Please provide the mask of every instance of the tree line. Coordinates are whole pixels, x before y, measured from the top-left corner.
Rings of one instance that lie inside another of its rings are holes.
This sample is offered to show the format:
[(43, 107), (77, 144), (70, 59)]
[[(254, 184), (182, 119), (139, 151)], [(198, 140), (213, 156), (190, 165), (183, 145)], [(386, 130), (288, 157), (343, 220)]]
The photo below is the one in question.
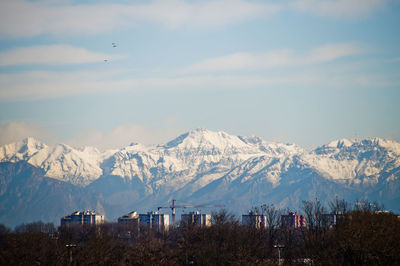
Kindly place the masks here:
[(280, 216), (287, 212), (272, 205), (265, 205), (252, 209), (266, 216), (266, 227), (258, 228), (242, 225), (234, 215), (226, 210), (221, 210), (212, 214), (212, 226), (204, 227), (183, 223), (166, 231), (158, 231), (135, 225), (123, 225), (115, 223), (108, 223), (94, 226), (86, 225), (61, 226), (57, 228), (51, 223), (37, 222), (18, 226), (12, 230), (0, 224), (0, 265), (278, 265), (278, 250), (275, 245), (285, 246), (281, 250), (281, 265), (400, 265), (400, 220), (395, 214), (380, 211), (380, 205), (363, 202), (353, 206), (342, 200), (337, 199), (329, 204), (330, 211), (343, 214), (334, 226), (327, 226), (324, 222), (324, 215), (328, 209), (317, 200), (303, 202), (303, 212), (306, 217), (307, 227), (302, 229), (283, 227), (280, 222)]

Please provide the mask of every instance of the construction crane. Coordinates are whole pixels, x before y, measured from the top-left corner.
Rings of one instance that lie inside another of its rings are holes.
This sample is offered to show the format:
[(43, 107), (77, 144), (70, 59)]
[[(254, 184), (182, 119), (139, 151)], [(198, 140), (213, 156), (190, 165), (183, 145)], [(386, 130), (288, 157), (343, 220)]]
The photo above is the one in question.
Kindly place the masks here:
[(175, 226), (175, 217), (176, 213), (175, 209), (178, 208), (204, 208), (221, 207), (225, 207), (225, 205), (218, 205), (220, 204), (212, 205), (177, 205), (175, 204), (176, 200), (172, 198), (172, 202), (171, 206), (161, 206), (157, 208), (158, 210), (159, 211), (164, 208), (170, 208), (172, 212), (172, 226)]

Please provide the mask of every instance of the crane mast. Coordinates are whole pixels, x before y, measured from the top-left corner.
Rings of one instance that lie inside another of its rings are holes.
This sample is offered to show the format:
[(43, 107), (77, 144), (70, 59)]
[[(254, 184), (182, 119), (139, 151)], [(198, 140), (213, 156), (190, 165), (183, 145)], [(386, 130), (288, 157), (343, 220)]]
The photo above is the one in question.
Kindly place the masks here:
[(175, 209), (175, 201), (177, 200), (173, 199), (172, 202), (171, 208), (172, 212), (172, 223), (174, 227), (175, 225), (175, 214), (176, 216)]
[(206, 207), (204, 208), (211, 207), (225, 207), (225, 205), (177, 205), (175, 204), (176, 200), (174, 199), (172, 199), (172, 203), (171, 206), (162, 206), (158, 207), (158, 211), (161, 209), (166, 208), (170, 208), (172, 213), (172, 225), (174, 228), (175, 224), (176, 208), (193, 208)]

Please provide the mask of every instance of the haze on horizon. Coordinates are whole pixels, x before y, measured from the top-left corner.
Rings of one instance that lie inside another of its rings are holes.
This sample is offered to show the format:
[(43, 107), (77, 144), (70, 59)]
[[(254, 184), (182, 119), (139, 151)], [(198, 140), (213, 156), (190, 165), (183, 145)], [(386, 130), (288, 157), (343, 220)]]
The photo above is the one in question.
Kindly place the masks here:
[(289, 142), (308, 147), (321, 145), (340, 138), (380, 137), (400, 141), (400, 15), (400, 0), (296, 0), (274, 1), (217, 0), (213, 1), (181, 0), (130, 1), (24, 0), (3, 0), (0, 4), (0, 145), (32, 136), (44, 141), (68, 143), (75, 146), (90, 145), (102, 148), (117, 148), (135, 142), (147, 144), (161, 144), (187, 131), (200, 127), (216, 131), (224, 131), (232, 135), (259, 136), (269, 141)]

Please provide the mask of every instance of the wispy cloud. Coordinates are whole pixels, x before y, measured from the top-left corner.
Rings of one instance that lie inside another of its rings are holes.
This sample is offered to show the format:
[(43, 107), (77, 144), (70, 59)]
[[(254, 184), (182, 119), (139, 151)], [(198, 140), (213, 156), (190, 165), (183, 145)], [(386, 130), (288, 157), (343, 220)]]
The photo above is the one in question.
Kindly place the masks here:
[(222, 0), (194, 2), (179, 0), (158, 0), (143, 4), (80, 4), (74, 5), (61, 2), (54, 4), (44, 1), (2, 0), (0, 4), (0, 34), (15, 37), (32, 36), (44, 34), (60, 35), (71, 34), (96, 34), (113, 30), (120, 28), (133, 27), (142, 21), (160, 24), (168, 28), (186, 27), (190, 26), (201, 27), (218, 27), (248, 19), (258, 18), (267, 16), (278, 11), (280, 6), (258, 2), (251, 2), (240, 0)]
[(37, 125), (32, 123), (20, 121), (13, 121), (0, 125), (0, 145), (3, 145), (18, 141), (28, 137), (33, 137), (40, 140), (45, 141), (49, 144), (53, 144), (56, 138), (52, 134), (48, 132), (44, 129)]
[[(297, 52), (289, 50), (281, 50), (262, 53), (242, 53), (213, 58), (190, 65), (187, 68), (149, 73), (135, 72), (128, 76), (124, 69), (120, 71), (105, 68), (100, 71), (67, 71), (63, 72), (51, 71), (31, 71), (0, 74), (0, 101), (6, 101), (28, 99), (55, 98), (76, 95), (102, 93), (119, 93), (145, 91), (183, 91), (194, 90), (203, 91), (208, 89), (217, 90), (237, 90), (253, 88), (270, 88), (282, 86), (300, 87), (305, 86), (317, 86), (337, 88), (346, 87), (386, 87), (399, 85), (398, 77), (389, 74), (379, 73), (374, 77), (365, 73), (364, 64), (353, 64), (353, 68), (350, 68), (351, 62), (343, 62), (337, 59), (364, 53), (366, 50), (363, 45), (346, 43), (342, 44), (331, 44), (320, 46), (305, 52)], [(269, 71), (276, 69), (280, 71)], [(343, 70), (345, 66), (347, 70)]]
[(0, 100), (30, 99), (53, 98), (75, 95), (80, 95), (94, 93), (99, 93), (107, 91), (115, 91), (127, 89), (132, 83), (128, 80), (115, 80), (114, 75), (104, 71), (73, 71), (67, 72), (45, 71), (29, 71), (23, 72), (0, 74)]
[(68, 144), (75, 147), (92, 146), (105, 150), (106, 149), (125, 147), (133, 142), (148, 145), (153, 145), (166, 143), (166, 142), (179, 135), (182, 131), (178, 126), (174, 117), (168, 117), (160, 127), (155, 128), (145, 124), (138, 124), (132, 123), (119, 125), (111, 130), (107, 131), (101, 131), (95, 128), (86, 129), (70, 139), (64, 141)]
[(68, 45), (41, 45), (43, 46), (24, 47), (16, 48), (6, 51), (0, 53), (0, 66), (25, 65), (39, 65), (43, 64), (52, 65), (77, 64), (100, 62), (105, 59), (118, 58), (118, 56), (92, 52), (82, 48), (73, 47)]
[(214, 58), (207, 59), (197, 63), (193, 64), (187, 68), (184, 72), (190, 73), (195, 72), (212, 72), (229, 71), (233, 71), (247, 69), (264, 68), (281, 66), (290, 64), (292, 60), (291, 56), (291, 52), (288, 50), (278, 50), (273, 52), (261, 53), (237, 53)]
[(369, 15), (370, 14), (386, 4), (387, 0), (294, 0), (291, 4), (295, 9), (304, 12), (310, 12), (316, 15), (321, 16), (326, 16), (338, 18), (351, 18)]
[(261, 53), (237, 53), (233, 54), (209, 59), (193, 64), (186, 68), (183, 72), (187, 73), (202, 72), (221, 72), (241, 70), (250, 70), (286, 66), (299, 66), (322, 63), (345, 57), (363, 53), (365, 49), (360, 45), (352, 43), (344, 43), (340, 44), (330, 44), (318, 47), (304, 54), (295, 54), (295, 52), (291, 50), (278, 50)]
[(20, 121), (12, 121), (4, 124), (0, 124), (0, 145), (4, 145), (23, 140), (28, 137), (33, 137), (49, 145), (64, 143), (76, 147), (92, 146), (103, 150), (120, 148), (127, 146), (133, 142), (147, 145), (162, 144), (177, 136), (184, 131), (179, 127), (177, 117), (168, 117), (156, 128), (145, 124), (133, 123), (121, 124), (110, 130), (106, 131), (102, 131), (95, 128), (89, 128), (80, 132), (71, 138), (63, 139), (57, 137), (47, 130), (32, 122)]
[[(86, 73), (91, 78), (77, 74), (63, 74), (40, 72), (20, 74), (15, 74), (13, 82), (9, 81), (9, 86), (1, 86), (0, 95), (0, 101), (17, 101), (22, 99), (31, 100), (46, 98), (54, 98), (75, 95), (106, 93), (152, 92), (168, 91), (172, 92), (218, 90), (230, 91), (235, 90), (262, 89), (273, 89), (289, 87), (301, 89), (307, 87), (339, 89), (344, 88), (380, 88), (400, 86), (399, 77), (378, 73), (374, 75), (366, 74), (361, 70), (346, 68), (346, 64), (338, 64), (330, 68), (322, 67), (316, 67), (309, 69), (294, 69), (277, 73), (270, 73), (266, 72), (259, 74), (228, 73), (219, 75), (209, 74), (197, 74), (174, 77), (170, 76), (156, 76), (148, 78), (114, 79), (109, 79), (102, 73)], [(2, 79), (8, 79), (0, 74), (0, 83), (4, 83)]]
[(332, 61), (341, 58), (361, 54), (366, 52), (367, 50), (366, 46), (364, 45), (353, 43), (339, 43), (335, 44), (329, 44), (318, 47), (312, 50), (305, 56), (301, 56), (296, 60), (299, 64), (303, 64), (303, 63), (307, 64), (320, 63)]
[(179, 0), (171, 0), (165, 1), (158, 0), (149, 5), (145, 5), (133, 7), (127, 12), (141, 19), (159, 23), (171, 28), (186, 26), (208, 27), (221, 26), (253, 18), (265, 17), (280, 10), (280, 6), (276, 4), (268, 4), (260, 2), (254, 2), (239, 0), (226, 0), (204, 1), (196, 3)]

